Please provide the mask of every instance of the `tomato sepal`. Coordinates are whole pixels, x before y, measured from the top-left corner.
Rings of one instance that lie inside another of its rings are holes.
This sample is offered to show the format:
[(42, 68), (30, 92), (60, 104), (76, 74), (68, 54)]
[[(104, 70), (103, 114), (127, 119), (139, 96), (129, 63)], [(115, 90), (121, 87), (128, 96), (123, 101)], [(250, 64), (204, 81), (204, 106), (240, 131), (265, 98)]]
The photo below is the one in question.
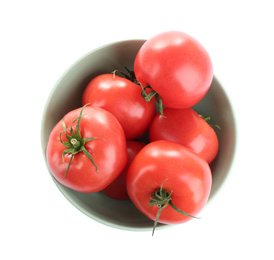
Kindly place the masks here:
[(218, 125), (216, 124), (212, 125), (214, 124), (209, 124), (208, 120), (209, 122), (211, 119), (211, 117), (210, 116), (206, 116), (206, 117), (200, 114), (198, 115), (207, 122), (212, 128), (216, 127), (217, 128), (220, 130), (221, 130), (221, 127)]
[[(60, 132), (60, 141), (64, 146), (68, 148), (69, 149), (64, 150), (62, 154), (62, 160), (65, 165), (64, 159), (64, 155), (71, 154), (71, 157), (64, 175), (63, 177), (65, 178), (69, 169), (74, 155), (80, 152), (83, 152), (88, 158), (96, 168), (96, 170), (97, 174), (99, 170), (93, 159), (90, 154), (86, 149), (84, 145), (85, 145), (86, 142), (91, 141), (97, 139), (104, 139), (100, 137), (82, 138), (80, 131), (80, 124), (83, 113), (84, 108), (90, 104), (85, 104), (82, 108), (78, 117), (72, 121), (70, 128), (70, 132), (71, 136), (68, 135), (66, 124), (65, 123), (63, 118), (62, 121), (62, 125), (64, 130)], [(77, 121), (76, 130), (76, 134), (73, 130), (73, 124)], [(62, 140), (62, 133), (66, 133), (65, 134), (67, 141), (67, 142)]]
[[(158, 102), (159, 111), (162, 116), (165, 117), (163, 114), (163, 104), (161, 96), (149, 85), (147, 85), (144, 87), (141, 83), (137, 81), (135, 74), (133, 70), (129, 70), (126, 66), (125, 69), (128, 72), (126, 73), (124, 72), (119, 70), (115, 70), (112, 72), (114, 79), (117, 72), (118, 72), (124, 76), (127, 79), (136, 84), (140, 86), (142, 90), (141, 91), (141, 95), (143, 99), (147, 102), (151, 102), (151, 101), (154, 97), (154, 100), (157, 104)], [(150, 92), (148, 94), (145, 89), (152, 89)]]
[(113, 74), (113, 78), (115, 78), (115, 76), (118, 72), (119, 73), (122, 75), (128, 80), (138, 85), (138, 81), (136, 79), (134, 71), (130, 70), (126, 67), (125, 66), (125, 70), (128, 72), (126, 73), (117, 69), (111, 72)]
[[(166, 118), (163, 113), (163, 108), (164, 108), (161, 96), (154, 90), (153, 90), (150, 85), (143, 87), (141, 83), (138, 83), (141, 87), (142, 88), (141, 95), (145, 101), (150, 102), (154, 97), (154, 100), (157, 104), (158, 102), (158, 108), (161, 115), (165, 118)], [(147, 87), (148, 88), (152, 89), (151, 91), (148, 95), (146, 91)]]
[(193, 216), (181, 210), (172, 203), (172, 199), (171, 196), (173, 192), (173, 191), (170, 192), (165, 189), (163, 189), (163, 185), (164, 183), (167, 179), (161, 184), (161, 187), (154, 192), (150, 197), (149, 206), (154, 206), (156, 205), (159, 209), (155, 218), (154, 223), (152, 234), (153, 237), (155, 230), (155, 229), (157, 225), (160, 215), (163, 209), (167, 207), (169, 205), (175, 210), (181, 214), (194, 218), (199, 219), (200, 217)]

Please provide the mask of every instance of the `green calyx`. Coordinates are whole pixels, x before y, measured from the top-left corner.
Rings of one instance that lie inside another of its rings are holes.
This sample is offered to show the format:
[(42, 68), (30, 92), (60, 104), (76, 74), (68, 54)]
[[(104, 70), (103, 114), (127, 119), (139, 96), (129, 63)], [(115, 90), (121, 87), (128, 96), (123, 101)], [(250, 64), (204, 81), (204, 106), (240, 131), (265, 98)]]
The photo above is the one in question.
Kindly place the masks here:
[[(163, 113), (163, 107), (164, 109), (162, 99), (160, 95), (148, 85), (144, 87), (143, 87), (141, 83), (138, 84), (140, 85), (142, 89), (141, 94), (145, 101), (150, 102), (153, 97), (154, 97), (156, 103), (158, 103), (159, 109), (160, 114), (165, 118), (166, 118)], [(148, 94), (146, 93), (146, 89), (148, 89), (148, 88), (152, 89), (150, 93)]]
[(136, 84), (138, 84), (138, 82), (135, 76), (135, 75), (134, 71), (130, 70), (126, 67), (125, 66), (125, 71), (126, 69), (127, 73), (124, 72), (119, 70), (115, 70), (112, 72), (113, 76), (114, 79), (116, 77), (114, 76), (118, 73), (119, 73), (123, 76), (128, 80)]
[[(62, 120), (62, 125), (64, 130), (60, 132), (60, 140), (61, 142), (67, 149), (63, 151), (62, 156), (63, 164), (64, 162), (64, 156), (71, 153), (71, 157), (69, 163), (65, 172), (64, 177), (65, 178), (67, 173), (69, 169), (74, 155), (80, 152), (83, 152), (88, 158), (96, 168), (96, 172), (98, 173), (98, 168), (95, 163), (90, 154), (86, 149), (85, 147), (85, 143), (96, 139), (103, 139), (99, 137), (86, 138), (82, 138), (81, 134), (80, 133), (80, 124), (83, 114), (83, 112), (84, 108), (89, 104), (86, 104), (81, 110), (79, 116), (71, 123), (70, 130), (70, 135), (68, 135), (67, 128), (63, 119)], [(62, 141), (62, 133), (65, 133), (67, 141), (67, 142)], [(75, 122), (77, 122), (76, 128), (76, 132), (73, 131), (73, 127), (72, 127)]]
[(161, 187), (154, 192), (150, 197), (149, 206), (157, 206), (159, 209), (156, 216), (154, 223), (152, 234), (153, 237), (154, 233), (156, 227), (161, 213), (163, 209), (167, 207), (169, 205), (175, 210), (181, 214), (185, 215), (186, 216), (194, 218), (199, 218), (188, 214), (184, 212), (178, 208), (172, 203), (172, 199), (171, 196), (173, 192), (173, 191), (170, 192), (165, 189), (163, 189), (163, 185), (166, 180), (161, 184)]
[[(155, 102), (158, 103), (159, 111), (161, 115), (165, 118), (166, 118), (163, 114), (163, 105), (161, 96), (154, 90), (153, 90), (150, 85), (146, 85), (144, 88), (141, 83), (137, 81), (135, 74), (133, 70), (129, 70), (126, 66), (125, 69), (128, 72), (126, 73), (124, 72), (119, 70), (115, 70), (112, 72), (114, 79), (117, 72), (118, 74), (118, 72), (122, 75), (127, 79), (136, 84), (140, 86), (142, 90), (141, 91), (141, 95), (143, 99), (147, 102), (150, 102), (154, 96), (154, 98)], [(148, 94), (146, 93), (146, 89), (152, 89), (151, 92)]]
[(215, 124), (214, 125), (210, 124), (209, 124), (208, 120), (209, 122), (211, 118), (210, 116), (204, 117), (204, 116), (199, 114), (199, 116), (207, 122), (211, 127), (215, 127), (219, 129), (220, 131), (221, 129), (221, 127), (219, 125)]

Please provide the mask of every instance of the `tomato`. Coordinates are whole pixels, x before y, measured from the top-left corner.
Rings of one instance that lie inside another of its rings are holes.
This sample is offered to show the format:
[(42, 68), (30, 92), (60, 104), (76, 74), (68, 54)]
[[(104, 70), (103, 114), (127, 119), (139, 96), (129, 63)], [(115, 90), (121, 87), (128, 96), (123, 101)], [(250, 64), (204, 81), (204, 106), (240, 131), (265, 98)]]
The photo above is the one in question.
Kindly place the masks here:
[(127, 192), (126, 183), (126, 176), (128, 168), (130, 165), (132, 161), (140, 150), (145, 146), (145, 143), (141, 142), (133, 141), (127, 141), (127, 145), (128, 161), (126, 166), (122, 173), (106, 188), (102, 191), (105, 195), (114, 199), (121, 200), (129, 200), (129, 197)]
[(122, 128), (117, 119), (109, 112), (103, 109), (86, 106), (85, 107), (76, 109), (66, 114), (63, 119), (58, 122), (50, 133), (46, 154), (48, 165), (52, 174), (58, 182), (67, 187), (77, 191), (87, 193), (100, 191), (109, 185), (123, 170), (127, 162), (127, 156), (126, 139)]
[(213, 78), (213, 66), (209, 55), (205, 48), (195, 39), (186, 33), (175, 31), (169, 31), (157, 35), (151, 38), (144, 43), (139, 50), (135, 59), (134, 66), (134, 70), (137, 81), (144, 87), (148, 85), (152, 88), (152, 91), (160, 97), (163, 105), (172, 108), (187, 108), (193, 106), (202, 99), (209, 89)]
[(123, 78), (113, 74), (103, 74), (96, 77), (90, 81), (85, 90), (82, 97), (82, 105), (89, 103), (93, 106), (102, 108), (112, 113), (117, 118), (124, 130), (127, 139), (132, 140), (141, 137), (148, 129), (151, 121), (156, 112), (155, 104), (151, 102), (147, 103), (142, 97), (140, 93), (142, 89), (138, 85), (125, 78)]
[[(148, 144), (137, 154), (130, 166), (127, 173), (127, 188), (129, 196), (136, 207), (145, 215), (152, 220), (156, 220), (161, 223), (168, 224), (175, 224), (187, 222), (197, 215), (203, 208), (206, 204), (209, 196), (212, 183), (212, 177), (210, 168), (207, 162), (185, 147), (176, 143), (164, 140), (159, 140)], [(177, 209), (187, 214), (187, 215), (180, 213)], [(158, 213), (160, 210), (160, 217)]]
[(183, 145), (187, 147), (204, 159), (209, 163), (213, 161), (217, 155), (219, 146), (218, 138), (213, 128), (197, 113), (191, 108), (181, 109), (164, 108), (163, 112), (166, 118), (165, 118), (159, 113), (153, 118), (149, 131), (149, 137), (150, 141), (162, 140), (166, 140), (175, 142)]

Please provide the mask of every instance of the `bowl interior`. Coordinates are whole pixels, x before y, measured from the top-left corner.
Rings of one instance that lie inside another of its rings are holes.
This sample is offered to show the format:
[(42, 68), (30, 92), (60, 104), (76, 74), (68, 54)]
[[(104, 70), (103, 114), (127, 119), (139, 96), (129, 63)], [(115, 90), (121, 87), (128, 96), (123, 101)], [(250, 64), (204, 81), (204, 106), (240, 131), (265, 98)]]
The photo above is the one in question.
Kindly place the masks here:
[[(41, 137), (43, 154), (46, 162), (46, 147), (50, 133), (55, 124), (67, 113), (72, 110), (81, 106), (81, 97), (88, 82), (95, 76), (105, 73), (109, 73), (117, 69), (125, 72), (124, 66), (133, 70), (134, 59), (139, 49), (145, 41), (143, 40), (129, 40), (106, 45), (87, 54), (74, 63), (61, 77), (54, 87), (46, 103), (42, 120)], [(212, 189), (209, 201), (209, 203), (221, 187), (227, 176), (234, 157), (236, 138), (236, 131), (234, 115), (229, 101), (224, 90), (215, 76), (210, 89), (203, 100), (193, 107), (197, 112), (205, 116), (211, 115), (211, 123), (221, 125), (221, 130), (216, 129), (220, 144), (219, 153), (217, 157), (211, 165), (213, 177)], [(53, 180), (59, 189), (68, 200), (77, 208), (82, 212), (94, 220), (113, 227), (130, 230), (151, 230), (154, 223), (137, 210), (131, 201), (119, 201), (109, 198), (100, 192), (91, 194), (77, 192), (65, 187), (57, 182), (50, 173)], [(171, 225), (166, 225), (158, 224), (158, 228), (166, 227)]]

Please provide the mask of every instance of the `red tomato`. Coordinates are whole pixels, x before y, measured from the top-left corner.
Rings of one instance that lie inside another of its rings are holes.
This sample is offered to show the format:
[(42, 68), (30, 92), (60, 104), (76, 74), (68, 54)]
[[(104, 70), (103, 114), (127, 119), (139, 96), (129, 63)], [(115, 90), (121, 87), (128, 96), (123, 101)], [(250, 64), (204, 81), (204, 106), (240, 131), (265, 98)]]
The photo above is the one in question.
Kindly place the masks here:
[(134, 141), (127, 141), (128, 162), (123, 172), (106, 188), (102, 191), (105, 195), (114, 199), (121, 200), (129, 200), (129, 197), (127, 192), (126, 183), (126, 176), (128, 168), (130, 165), (132, 161), (140, 150), (145, 146), (145, 143)]
[(201, 100), (207, 92), (211, 84), (213, 77), (213, 69), (211, 60), (207, 51), (197, 40), (185, 33), (176, 31), (171, 31), (159, 34), (146, 41), (137, 53), (134, 64), (134, 70), (136, 78), (143, 86), (149, 85), (161, 98), (164, 106), (174, 108), (185, 108), (193, 106)]
[(88, 106), (81, 108), (75, 109), (64, 116), (63, 121), (59, 121), (53, 129), (49, 137), (46, 155), (49, 168), (56, 180), (65, 186), (74, 190), (87, 193), (100, 191), (109, 185), (123, 170), (127, 162), (126, 139), (122, 127), (114, 116), (109, 112), (99, 108), (95, 108)]
[(156, 112), (155, 104), (146, 102), (141, 96), (141, 87), (125, 78), (122, 78), (116, 75), (110, 74), (104, 74), (96, 77), (89, 82), (83, 94), (82, 101), (82, 105), (89, 103), (93, 106), (102, 108), (112, 113), (117, 118), (124, 130), (127, 139), (130, 140), (135, 139), (142, 136), (148, 129), (151, 121)]
[[(162, 209), (158, 222), (168, 224), (173, 224), (182, 223), (190, 220), (193, 218), (180, 213), (174, 209), (173, 204), (182, 211), (190, 215), (195, 216), (201, 211), (206, 204), (209, 196), (212, 182), (211, 170), (207, 162), (185, 147), (179, 144), (163, 140), (148, 143), (136, 156), (128, 169), (127, 178), (127, 187), (128, 193), (132, 201), (141, 212), (149, 218), (155, 221), (158, 211)], [(166, 203), (157, 198), (156, 194), (161, 193), (161, 188), (166, 198), (170, 195), (171, 202)], [(153, 206), (152, 199), (156, 200)]]
[(212, 127), (191, 108), (181, 109), (164, 108), (163, 112), (166, 118), (165, 118), (159, 113), (153, 118), (149, 131), (149, 135), (150, 141), (162, 140), (166, 140), (175, 142), (184, 145), (204, 159), (209, 163), (213, 161), (218, 153), (219, 145), (218, 139), (216, 134)]

